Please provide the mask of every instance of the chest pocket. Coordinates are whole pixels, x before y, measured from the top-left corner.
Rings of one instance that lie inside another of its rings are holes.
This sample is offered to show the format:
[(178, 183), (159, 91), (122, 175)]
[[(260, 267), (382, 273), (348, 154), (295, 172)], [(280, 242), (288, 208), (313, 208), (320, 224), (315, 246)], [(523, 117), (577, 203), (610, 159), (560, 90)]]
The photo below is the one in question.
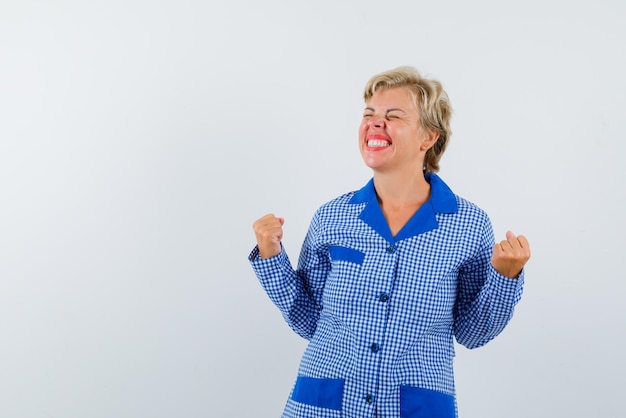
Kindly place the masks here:
[(330, 256), (332, 261), (345, 261), (357, 264), (362, 264), (365, 256), (363, 252), (351, 248), (340, 246), (330, 246), (329, 249)]
[(363, 291), (362, 281), (363, 277), (362, 269), (364, 264), (365, 254), (358, 250), (342, 246), (329, 246), (329, 253), (332, 266), (326, 281), (323, 297), (323, 303), (324, 309), (345, 322), (347, 317), (351, 317), (359, 300), (361, 300), (358, 293)]

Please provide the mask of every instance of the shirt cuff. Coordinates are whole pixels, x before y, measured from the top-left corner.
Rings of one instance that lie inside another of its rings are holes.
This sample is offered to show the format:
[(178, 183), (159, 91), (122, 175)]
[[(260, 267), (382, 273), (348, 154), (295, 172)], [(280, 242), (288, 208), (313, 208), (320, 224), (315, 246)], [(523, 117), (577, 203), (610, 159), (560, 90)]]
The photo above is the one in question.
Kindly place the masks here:
[(281, 277), (286, 263), (290, 265), (289, 260), (281, 244), (281, 252), (274, 256), (267, 258), (262, 258), (257, 244), (248, 256), (248, 259), (256, 275), (262, 282), (271, 278), (279, 276)]
[(494, 284), (499, 294), (511, 297), (514, 301), (515, 304), (520, 300), (524, 286), (525, 272), (523, 268), (517, 278), (512, 278), (502, 275), (490, 265), (490, 275), (495, 279)]
[(248, 260), (252, 263), (258, 262), (264, 260), (270, 260), (280, 256), (283, 252), (284, 252), (283, 247), (281, 242), (281, 252), (275, 256), (264, 259), (261, 257), (260, 252), (258, 245), (256, 245), (250, 253), (248, 257)]

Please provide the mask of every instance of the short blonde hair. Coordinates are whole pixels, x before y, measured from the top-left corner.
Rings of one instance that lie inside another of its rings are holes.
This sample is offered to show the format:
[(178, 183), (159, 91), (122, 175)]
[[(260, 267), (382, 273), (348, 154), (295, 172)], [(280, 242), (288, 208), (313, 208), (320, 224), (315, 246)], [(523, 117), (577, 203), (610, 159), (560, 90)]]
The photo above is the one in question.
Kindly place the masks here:
[(402, 66), (373, 76), (367, 83), (364, 92), (364, 99), (367, 104), (377, 90), (401, 87), (410, 92), (414, 99), (416, 107), (420, 115), (420, 123), (422, 128), (428, 131), (438, 133), (438, 138), (435, 144), (427, 152), (424, 159), (424, 172), (437, 172), (439, 168), (439, 161), (445, 150), (451, 133), (450, 124), (452, 109), (448, 96), (439, 81), (422, 77), (418, 70), (412, 67)]

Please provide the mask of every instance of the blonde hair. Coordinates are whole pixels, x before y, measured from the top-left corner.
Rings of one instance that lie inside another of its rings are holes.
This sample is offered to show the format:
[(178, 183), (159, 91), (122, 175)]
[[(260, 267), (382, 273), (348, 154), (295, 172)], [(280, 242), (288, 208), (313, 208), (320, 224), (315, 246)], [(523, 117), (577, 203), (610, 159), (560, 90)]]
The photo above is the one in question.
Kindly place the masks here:
[(430, 132), (435, 132), (439, 135), (436, 143), (426, 153), (424, 160), (424, 172), (437, 172), (439, 168), (439, 161), (445, 150), (451, 133), (450, 124), (452, 109), (448, 96), (439, 81), (422, 77), (418, 70), (412, 67), (402, 66), (373, 76), (367, 83), (364, 92), (364, 99), (366, 103), (370, 100), (376, 91), (380, 89), (387, 89), (399, 87), (404, 88), (411, 93), (420, 116), (420, 124), (422, 128)]

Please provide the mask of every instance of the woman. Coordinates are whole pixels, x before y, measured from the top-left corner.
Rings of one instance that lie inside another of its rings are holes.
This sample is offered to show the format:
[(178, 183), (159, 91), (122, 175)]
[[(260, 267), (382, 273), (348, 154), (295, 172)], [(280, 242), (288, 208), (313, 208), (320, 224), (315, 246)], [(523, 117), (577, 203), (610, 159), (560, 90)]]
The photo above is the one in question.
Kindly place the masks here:
[(402, 67), (371, 77), (364, 91), (366, 106), (359, 131), (359, 146), (364, 163), (373, 170), (373, 179), (360, 190), (343, 195), (325, 204), (315, 213), (300, 253), (298, 267), (295, 271), (281, 245), (283, 219), (270, 214), (258, 219), (253, 226), (258, 244), (248, 257), (261, 283), (292, 329), (310, 342), (302, 359), (297, 379), (284, 411), (283, 417), (456, 417), (456, 404), (452, 365), (454, 354), (453, 338), (470, 348), (482, 346), (499, 334), (507, 324), (522, 293), (524, 265), (530, 256), (529, 244), (524, 237), (507, 232), (506, 239), (494, 245), (493, 231), (488, 217), (480, 208), (458, 196), (435, 174), (449, 138), (451, 109), (447, 95), (439, 82), (424, 78), (413, 68)]

